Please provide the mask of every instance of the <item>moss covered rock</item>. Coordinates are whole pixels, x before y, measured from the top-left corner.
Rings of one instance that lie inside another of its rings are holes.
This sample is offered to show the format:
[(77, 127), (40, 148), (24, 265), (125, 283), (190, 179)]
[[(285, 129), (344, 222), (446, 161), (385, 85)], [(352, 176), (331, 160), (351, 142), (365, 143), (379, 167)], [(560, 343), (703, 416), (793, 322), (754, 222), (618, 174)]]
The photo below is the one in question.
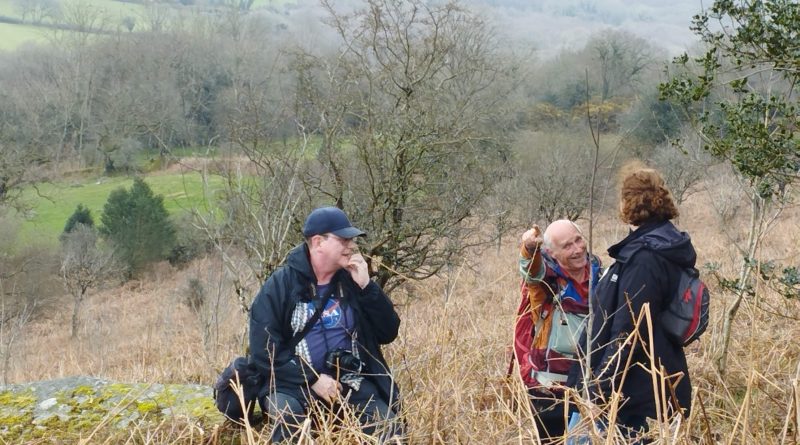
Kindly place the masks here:
[(71, 377), (55, 380), (13, 385), (0, 386), (0, 441), (5, 443), (29, 441), (45, 438), (58, 438), (68, 441), (72, 438), (85, 437), (102, 430), (106, 436), (109, 431), (148, 431), (163, 425), (178, 425), (195, 428), (200, 432), (215, 428), (224, 423), (224, 419), (214, 406), (210, 387), (201, 385), (118, 383), (87, 377)]

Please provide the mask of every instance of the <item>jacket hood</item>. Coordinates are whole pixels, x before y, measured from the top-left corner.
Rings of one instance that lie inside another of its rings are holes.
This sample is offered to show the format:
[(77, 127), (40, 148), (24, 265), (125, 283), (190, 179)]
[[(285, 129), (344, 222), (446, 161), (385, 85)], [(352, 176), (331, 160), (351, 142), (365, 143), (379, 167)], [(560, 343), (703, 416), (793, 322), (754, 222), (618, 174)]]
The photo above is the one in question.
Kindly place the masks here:
[(688, 234), (677, 229), (669, 220), (660, 222), (644, 224), (633, 231), (624, 239), (608, 249), (609, 255), (615, 259), (625, 261), (636, 251), (642, 248), (646, 248), (658, 254), (668, 260), (683, 267), (694, 267), (696, 262), (696, 253)]
[(295, 270), (310, 281), (312, 283), (316, 283), (316, 278), (311, 265), (310, 262), (308, 247), (306, 243), (302, 242), (290, 251), (285, 261), (285, 266)]

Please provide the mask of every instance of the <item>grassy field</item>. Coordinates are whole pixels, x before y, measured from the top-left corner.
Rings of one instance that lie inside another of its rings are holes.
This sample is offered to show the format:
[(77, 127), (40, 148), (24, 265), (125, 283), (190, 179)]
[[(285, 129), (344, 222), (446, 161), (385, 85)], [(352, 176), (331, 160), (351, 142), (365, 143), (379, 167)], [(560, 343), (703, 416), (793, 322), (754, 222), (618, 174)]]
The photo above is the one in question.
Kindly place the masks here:
[[(111, 19), (118, 19), (127, 15), (135, 16), (140, 14), (145, 11), (145, 6), (142, 4), (122, 2), (113, 0), (83, 0), (77, 1), (61, 0), (56, 2), (61, 6), (62, 10), (69, 7), (73, 4), (77, 4), (91, 6), (93, 10), (102, 14)], [(21, 11), (16, 5), (14, 0), (0, 0), (0, 15), (16, 18), (21, 18)]]
[[(148, 13), (147, 6), (142, 4), (122, 2), (113, 0), (81, 0), (81, 4), (91, 5), (95, 13), (99, 13), (108, 28), (113, 30), (120, 26), (124, 17), (131, 17), (136, 23), (144, 19)], [(44, 44), (48, 43), (47, 36), (52, 32), (50, 28), (25, 24), (16, 24), (0, 23), (0, 50), (12, 51), (27, 43), (39, 43)], [(0, 15), (18, 19), (22, 18), (20, 10), (15, 4), (14, 0), (0, 0)], [(269, 7), (278, 7), (292, 2), (286, 0), (256, 0), (252, 6), (253, 10)], [(60, 3), (64, 9), (66, 0), (61, 0)], [(52, 23), (52, 19), (47, 19), (46, 23)], [(180, 9), (187, 10), (186, 6)]]
[[(38, 26), (27, 24), (16, 24), (0, 23), (0, 50), (12, 51), (27, 43), (47, 44), (54, 30), (46, 26)], [(115, 29), (121, 22), (122, 18), (128, 16), (136, 18), (144, 13), (144, 6), (140, 5), (109, 0), (82, 0), (85, 4), (89, 5), (101, 16), (110, 28)], [(22, 19), (21, 11), (15, 5), (13, 0), (0, 0), (0, 15), (13, 18)], [(44, 24), (51, 24), (54, 20), (47, 18)], [(63, 9), (64, 2), (62, 0), (61, 4)]]
[(0, 50), (12, 51), (27, 43), (47, 43), (46, 32), (44, 28), (26, 25), (0, 23)]
[[(55, 245), (67, 219), (73, 212), (79, 203), (90, 209), (95, 222), (99, 224), (99, 219), (108, 196), (112, 191), (121, 187), (129, 188), (134, 180), (129, 177), (102, 177), (95, 179), (40, 184), (36, 189), (30, 188), (25, 191), (23, 198), (31, 207), (28, 217), (21, 223), (18, 243), (22, 245), (34, 242)], [(145, 180), (155, 194), (163, 196), (165, 207), (172, 216), (193, 208), (206, 209), (212, 203), (214, 195), (223, 182), (219, 176), (209, 176), (206, 190), (200, 173), (164, 173), (146, 176)]]

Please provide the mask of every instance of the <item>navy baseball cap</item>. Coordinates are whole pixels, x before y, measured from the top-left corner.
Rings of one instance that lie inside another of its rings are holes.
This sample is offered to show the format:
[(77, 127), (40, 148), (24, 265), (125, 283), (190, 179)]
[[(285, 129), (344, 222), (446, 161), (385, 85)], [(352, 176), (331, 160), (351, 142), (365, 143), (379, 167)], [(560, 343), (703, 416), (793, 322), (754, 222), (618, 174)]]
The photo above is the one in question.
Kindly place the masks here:
[(349, 239), (354, 237), (367, 235), (366, 233), (357, 228), (353, 227), (346, 215), (342, 210), (336, 207), (323, 207), (315, 209), (311, 212), (305, 221), (303, 229), (303, 234), (305, 238), (326, 233), (331, 233), (341, 238)]

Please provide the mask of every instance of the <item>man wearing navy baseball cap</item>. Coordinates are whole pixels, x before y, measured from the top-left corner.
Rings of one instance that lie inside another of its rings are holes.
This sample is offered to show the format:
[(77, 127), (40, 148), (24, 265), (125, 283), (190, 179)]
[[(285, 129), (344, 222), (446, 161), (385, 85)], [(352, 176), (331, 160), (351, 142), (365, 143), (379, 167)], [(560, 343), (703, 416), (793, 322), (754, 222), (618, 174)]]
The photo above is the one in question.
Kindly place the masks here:
[(252, 306), (250, 316), (250, 349), (253, 361), (268, 383), (260, 394), (261, 401), (274, 421), (272, 443), (299, 440), (300, 427), (310, 413), (309, 408), (314, 400), (329, 406), (348, 403), (359, 417), (364, 433), (384, 438), (402, 436), (402, 424), (397, 417), (399, 391), (381, 351), (381, 345), (390, 343), (397, 337), (400, 320), (390, 299), (370, 277), (367, 263), (358, 250), (354, 238), (365, 236), (365, 232), (353, 226), (344, 211), (335, 207), (321, 207), (312, 211), (306, 219), (302, 230), (305, 241), (292, 250), (284, 263), (265, 281)]
[(343, 239), (350, 239), (367, 234), (358, 228), (353, 227), (345, 213), (340, 209), (336, 207), (322, 207), (316, 209), (309, 214), (305, 222), (303, 229), (303, 234), (305, 238), (320, 234), (331, 233)]

